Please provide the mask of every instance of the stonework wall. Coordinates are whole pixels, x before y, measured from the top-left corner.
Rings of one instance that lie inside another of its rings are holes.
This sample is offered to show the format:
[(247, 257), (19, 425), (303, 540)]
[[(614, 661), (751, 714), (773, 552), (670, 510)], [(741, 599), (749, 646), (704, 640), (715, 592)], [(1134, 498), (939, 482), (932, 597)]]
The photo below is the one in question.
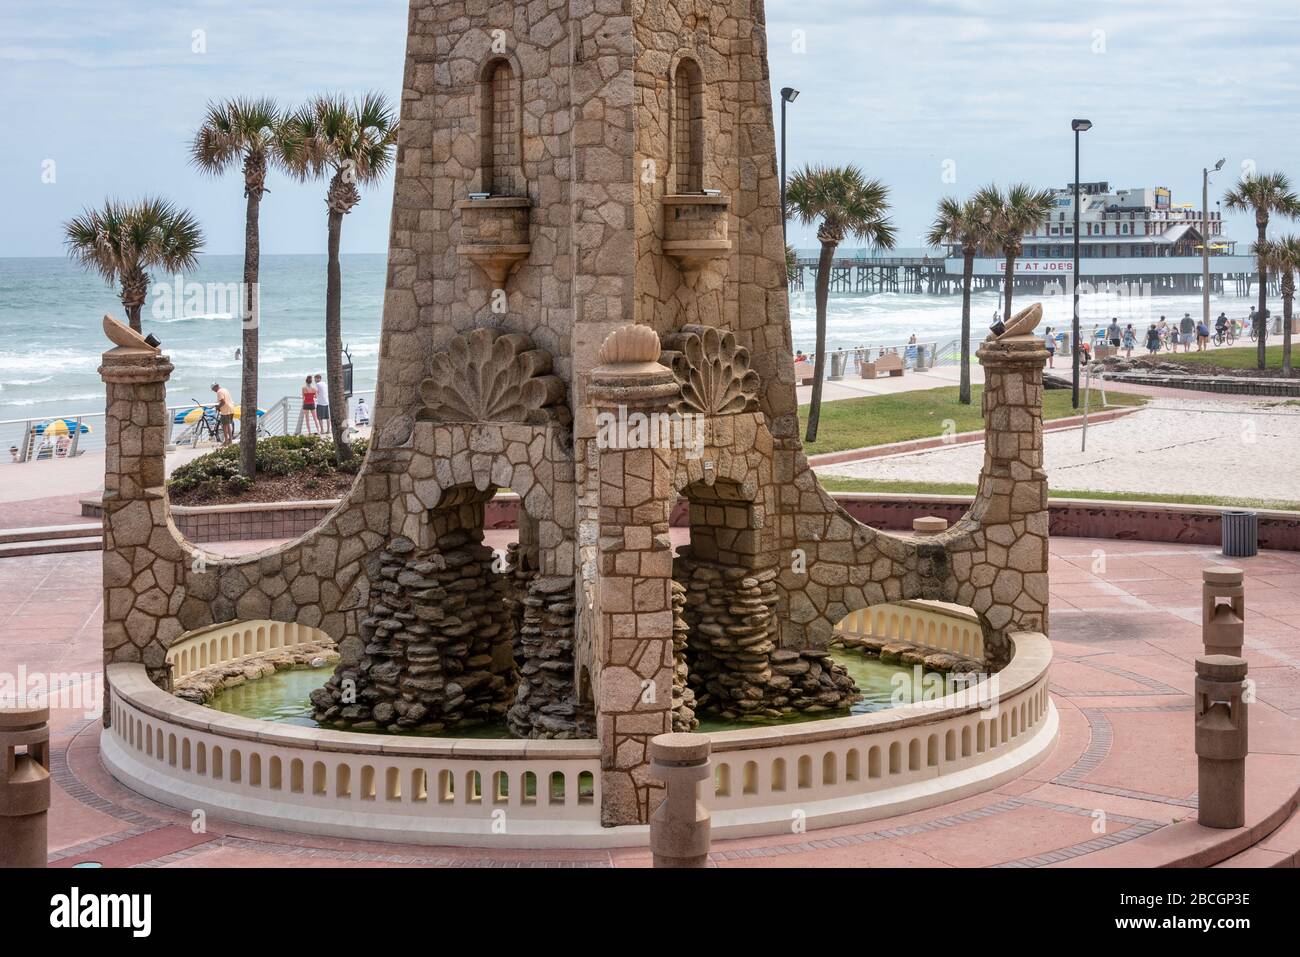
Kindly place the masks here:
[[(165, 357), (104, 356), (109, 395), (104, 557), (106, 662), (142, 660), (160, 682), (165, 648), (183, 632), (230, 619), (267, 618), (318, 626), (339, 643), (340, 669), (377, 694), (348, 720), (403, 727), (448, 715), (458, 721), (506, 712), (516, 733), (563, 736), (595, 728), (602, 745), (602, 820), (611, 825), (645, 821), (660, 787), (648, 777), (648, 740), (723, 700), (811, 708), (851, 697), (823, 656), (834, 624), (850, 611), (876, 603), (926, 597), (969, 604), (980, 615), (991, 660), (1004, 660), (1011, 630), (1046, 630), (1046, 489), (1041, 466), (1041, 350), (1031, 336), (984, 346), (988, 449), (973, 510), (944, 534), (915, 541), (857, 523), (820, 488), (799, 443), (762, 2), (755, 0), (411, 0), (373, 444), (356, 486), (317, 528), (282, 548), (238, 559), (208, 559), (175, 532), (162, 488)], [(452, 543), (438, 514), (506, 487), (520, 494), (529, 576), (484, 574), (473, 514)], [(701, 184), (720, 196), (674, 197), (673, 76), (685, 57), (700, 71)], [(691, 449), (598, 442), (598, 412), (622, 408), (702, 416), (706, 440)], [(416, 627), (427, 599), (448, 614), (434, 553), (467, 552), (474, 607), (500, 600), (475, 637)], [(490, 137), (484, 85), (503, 62), (513, 71), (512, 137)], [(692, 546), (679, 563), (685, 590), (676, 588), (668, 521), (680, 493), (693, 499)], [(691, 683), (692, 641), (682, 624), (740, 629)], [(517, 136), (518, 168), (499, 178), (483, 168)], [(497, 181), (511, 183), (512, 202), (470, 200), (469, 194)], [(513, 669), (506, 667), (498, 625), (512, 632)], [(712, 584), (691, 593), (692, 568)], [(473, 695), (451, 672), (474, 674)], [(512, 704), (503, 689), (519, 680)]]

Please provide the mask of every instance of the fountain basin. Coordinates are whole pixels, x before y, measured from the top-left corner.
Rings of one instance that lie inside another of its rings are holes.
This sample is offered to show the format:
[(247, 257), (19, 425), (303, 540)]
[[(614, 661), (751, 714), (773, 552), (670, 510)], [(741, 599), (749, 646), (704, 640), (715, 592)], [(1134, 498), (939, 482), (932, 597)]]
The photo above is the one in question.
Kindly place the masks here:
[[(537, 847), (601, 847), (645, 845), (647, 826), (601, 827), (600, 746), (595, 740), (437, 738), (337, 731), (227, 714), (179, 699), (151, 683), (142, 663), (115, 663), (106, 668), (110, 693), (109, 726), (101, 733), (101, 754), (107, 769), (123, 784), (167, 805), (246, 823), (318, 834), (431, 845)], [(961, 691), (871, 713), (710, 733), (715, 776), (701, 788), (701, 799), (712, 809), (714, 834), (723, 838), (787, 832), (796, 809), (810, 829), (886, 817), (989, 790), (1023, 773), (1049, 753), (1057, 734), (1057, 715), (1047, 694), (1051, 644), (1040, 633), (1015, 633), (1009, 665), (980, 685), (979, 695)]]

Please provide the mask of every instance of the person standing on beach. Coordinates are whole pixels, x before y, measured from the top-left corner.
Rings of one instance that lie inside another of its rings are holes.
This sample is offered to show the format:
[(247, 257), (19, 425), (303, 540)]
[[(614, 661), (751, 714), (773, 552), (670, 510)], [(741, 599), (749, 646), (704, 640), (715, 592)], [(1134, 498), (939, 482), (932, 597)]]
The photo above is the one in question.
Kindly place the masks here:
[(216, 407), (223, 438), (222, 445), (229, 445), (233, 441), (234, 433), (234, 405), (228, 390), (214, 382), (210, 388), (216, 395)]
[(1047, 327), (1043, 335), (1044, 346), (1048, 353), (1048, 368), (1054, 368), (1054, 357), (1056, 349), (1056, 341), (1052, 327)]
[(316, 392), (316, 414), (317, 422), (322, 434), (329, 428), (330, 413), (328, 392), (326, 384), (321, 374), (316, 374), (314, 385)]
[(1190, 348), (1195, 327), (1195, 323), (1189, 313), (1185, 313), (1184, 317), (1179, 321), (1180, 339), (1185, 353), (1190, 352)]
[(305, 384), (301, 391), (302, 402), (300, 415), (295, 434), (301, 434), (305, 422), (307, 434), (316, 434), (316, 400), (317, 394), (312, 376), (308, 375), (305, 380)]
[(1121, 347), (1121, 343), (1122, 333), (1117, 318), (1113, 318), (1111, 324), (1107, 327), (1106, 334), (1107, 339), (1112, 347), (1117, 350)]

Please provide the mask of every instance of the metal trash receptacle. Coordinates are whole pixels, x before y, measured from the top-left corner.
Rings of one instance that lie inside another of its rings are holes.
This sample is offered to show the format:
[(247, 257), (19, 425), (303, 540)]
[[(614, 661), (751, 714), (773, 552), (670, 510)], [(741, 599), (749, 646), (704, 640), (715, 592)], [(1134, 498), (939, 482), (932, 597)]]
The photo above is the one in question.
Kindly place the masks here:
[(847, 358), (845, 352), (835, 352), (830, 355), (831, 361), (831, 368), (829, 376), (829, 380), (841, 380), (843, 376)]
[(1221, 550), (1223, 555), (1231, 557), (1254, 557), (1258, 551), (1258, 518), (1256, 512), (1248, 510), (1225, 510), (1221, 516)]

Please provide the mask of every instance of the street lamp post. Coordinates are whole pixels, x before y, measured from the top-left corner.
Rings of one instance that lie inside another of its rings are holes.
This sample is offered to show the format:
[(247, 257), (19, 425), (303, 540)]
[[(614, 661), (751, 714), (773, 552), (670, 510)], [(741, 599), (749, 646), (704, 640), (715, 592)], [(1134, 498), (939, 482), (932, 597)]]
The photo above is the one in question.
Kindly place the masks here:
[[(1210, 267), (1209, 263), (1210, 251), (1210, 222), (1208, 208), (1208, 177), (1211, 170), (1203, 167), (1203, 211), (1202, 260), (1203, 269), (1202, 276), (1203, 318), (1206, 329), (1210, 328)], [(1216, 172), (1221, 170), (1225, 163), (1225, 159), (1220, 159), (1214, 166), (1212, 171)]]
[(783, 245), (786, 237), (786, 119), (786, 108), (788, 103), (792, 103), (799, 96), (799, 91), (789, 87), (785, 87), (780, 90), (781, 102), (781, 142), (780, 199), (782, 219)]
[(1075, 134), (1075, 166), (1073, 196), (1073, 268), (1071, 281), (1073, 297), (1073, 313), (1071, 335), (1072, 373), (1072, 407), (1077, 409), (1079, 405), (1080, 359), (1080, 295), (1079, 291), (1080, 269), (1080, 242), (1081, 200), (1080, 177), (1080, 134), (1092, 128), (1091, 120), (1084, 119), (1073, 119), (1071, 126)]

